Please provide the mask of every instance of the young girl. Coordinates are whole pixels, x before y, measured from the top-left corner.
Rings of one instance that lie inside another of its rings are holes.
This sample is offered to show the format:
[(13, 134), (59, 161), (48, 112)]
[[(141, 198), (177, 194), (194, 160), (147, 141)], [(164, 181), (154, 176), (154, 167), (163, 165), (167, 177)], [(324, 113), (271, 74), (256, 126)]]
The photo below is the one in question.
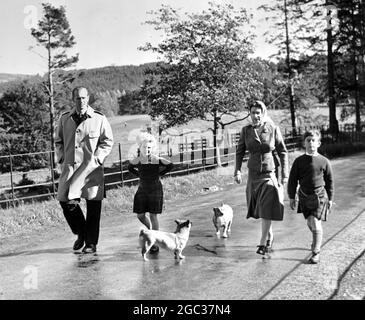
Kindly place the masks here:
[[(137, 140), (139, 147), (139, 154), (129, 162), (128, 170), (139, 177), (139, 187), (134, 197), (133, 212), (136, 213), (138, 218), (148, 229), (159, 230), (158, 214), (162, 214), (163, 202), (163, 189), (159, 177), (171, 171), (173, 165), (170, 161), (156, 155), (157, 147), (156, 139), (150, 133), (141, 133)], [(158, 246), (153, 246), (150, 251), (152, 253), (158, 252)], [(149, 217), (145, 215), (149, 211)]]
[(321, 133), (317, 130), (311, 130), (304, 133), (304, 144), (306, 153), (295, 159), (290, 172), (288, 183), (288, 193), (290, 201), (290, 206), (293, 211), (296, 205), (295, 194), (296, 196), (298, 181), (300, 187), (298, 191), (299, 204), (297, 212), (302, 213), (307, 221), (307, 224), (312, 234), (313, 241), (311, 246), (312, 254), (308, 262), (315, 264), (319, 262), (319, 257), (322, 242), (323, 232), (321, 221), (326, 221), (328, 213), (332, 206), (332, 202), (334, 191), (334, 185), (331, 165), (328, 159), (318, 153), (318, 149), (321, 143)]

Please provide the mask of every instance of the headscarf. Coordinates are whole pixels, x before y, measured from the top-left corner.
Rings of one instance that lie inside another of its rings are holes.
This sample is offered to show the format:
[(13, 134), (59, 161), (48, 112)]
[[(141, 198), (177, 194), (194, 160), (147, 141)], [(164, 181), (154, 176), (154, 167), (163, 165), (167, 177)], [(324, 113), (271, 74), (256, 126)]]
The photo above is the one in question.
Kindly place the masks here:
[[(249, 108), (250, 112), (253, 107), (258, 108), (260, 108), (262, 111), (262, 124), (267, 123), (269, 123), (274, 124), (273, 120), (269, 117), (267, 113), (267, 108), (263, 101), (257, 100), (254, 103), (249, 106)], [(251, 124), (252, 122), (252, 120), (250, 116), (249, 120)]]

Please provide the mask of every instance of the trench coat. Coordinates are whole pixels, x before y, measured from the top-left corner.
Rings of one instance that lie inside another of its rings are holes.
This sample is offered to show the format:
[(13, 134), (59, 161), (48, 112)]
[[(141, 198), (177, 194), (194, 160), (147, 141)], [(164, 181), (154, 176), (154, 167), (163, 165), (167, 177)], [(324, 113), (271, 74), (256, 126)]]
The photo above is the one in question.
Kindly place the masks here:
[[(281, 168), (281, 179), (286, 179), (288, 176), (288, 159), (287, 150), (279, 128), (273, 122), (269, 121), (264, 123), (262, 132), (258, 135), (251, 124), (242, 128), (236, 152), (236, 157), (235, 174), (241, 169), (243, 157), (247, 149), (249, 153), (249, 158), (247, 164), (249, 171), (246, 192), (246, 198), (248, 210), (247, 218), (262, 218), (281, 221), (283, 219), (284, 207), (284, 199), (283, 188), (278, 182), (275, 172)], [(275, 159), (274, 150), (279, 159)]]
[(103, 164), (106, 158), (110, 154), (113, 144), (113, 136), (110, 124), (105, 116), (89, 106), (86, 112), (87, 118), (77, 126), (71, 115), (76, 111), (76, 109), (63, 113), (58, 123), (55, 136), (56, 156), (61, 167), (61, 174), (59, 180), (57, 199), (60, 201), (66, 201), (79, 198), (83, 198), (89, 200), (102, 200), (104, 197), (104, 171)]

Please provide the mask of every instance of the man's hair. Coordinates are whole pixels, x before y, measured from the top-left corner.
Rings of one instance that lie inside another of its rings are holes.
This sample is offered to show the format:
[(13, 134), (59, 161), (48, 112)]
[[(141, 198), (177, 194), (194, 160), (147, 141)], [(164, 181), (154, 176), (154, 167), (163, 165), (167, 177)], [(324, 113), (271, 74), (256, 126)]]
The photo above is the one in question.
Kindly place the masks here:
[(83, 89), (86, 90), (87, 94), (88, 92), (87, 88), (86, 88), (82, 86), (77, 86), (79, 87), (75, 87), (72, 91), (72, 99), (73, 101), (76, 93), (77, 92), (78, 92)]
[(319, 130), (315, 129), (309, 129), (311, 130), (307, 130), (303, 135), (303, 140), (304, 142), (307, 137), (317, 137), (320, 142), (321, 140), (321, 134)]

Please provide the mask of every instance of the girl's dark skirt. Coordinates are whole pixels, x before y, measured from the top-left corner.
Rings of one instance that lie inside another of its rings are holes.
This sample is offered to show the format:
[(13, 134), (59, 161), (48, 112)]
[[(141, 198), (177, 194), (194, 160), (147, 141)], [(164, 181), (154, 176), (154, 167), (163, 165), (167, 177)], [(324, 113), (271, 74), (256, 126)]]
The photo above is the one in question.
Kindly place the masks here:
[(134, 197), (133, 212), (139, 214), (148, 212), (155, 214), (161, 214), (163, 207), (163, 190), (162, 185), (160, 181), (153, 184), (144, 185), (140, 185)]
[(325, 188), (321, 188), (319, 192), (317, 193), (319, 198), (319, 205), (317, 209), (316, 210), (312, 210), (306, 209), (304, 204), (305, 202), (305, 194), (303, 194), (300, 190), (298, 193), (299, 202), (298, 204), (298, 208), (297, 212), (299, 213), (303, 213), (304, 218), (306, 219), (311, 215), (312, 215), (318, 219), (323, 221), (327, 221), (328, 216), (329, 212), (328, 205), (328, 197)]

